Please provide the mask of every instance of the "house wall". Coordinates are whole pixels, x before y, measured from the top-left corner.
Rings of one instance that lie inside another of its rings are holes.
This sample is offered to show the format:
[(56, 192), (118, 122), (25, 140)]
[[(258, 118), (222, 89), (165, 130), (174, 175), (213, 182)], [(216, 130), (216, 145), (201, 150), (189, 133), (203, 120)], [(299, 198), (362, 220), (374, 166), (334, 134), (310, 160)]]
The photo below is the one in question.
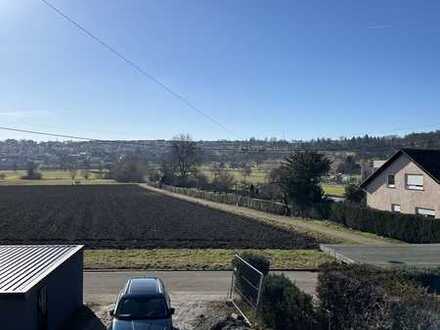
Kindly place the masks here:
[[(440, 218), (440, 186), (404, 154), (397, 159), (386, 169), (371, 182), (366, 189), (367, 195), (367, 206), (380, 210), (391, 211), (391, 204), (399, 204), (401, 207), (401, 212), (408, 214), (416, 214), (416, 207), (432, 209), (436, 210), (436, 218)], [(405, 174), (419, 174), (424, 176), (424, 191), (407, 190)], [(395, 188), (388, 188), (387, 183), (388, 175), (395, 174)]]
[[(41, 287), (45, 286), (47, 291), (48, 324), (48, 330), (59, 330), (73, 314), (77, 310), (83, 306), (83, 252), (80, 251), (70, 258), (51, 273), (42, 281), (25, 295), (16, 295), (2, 296), (0, 293), (0, 329), (5, 330), (37, 330), (37, 320), (38, 314), (37, 309), (38, 293)], [(9, 311), (9, 314), (3, 313), (3, 311)]]

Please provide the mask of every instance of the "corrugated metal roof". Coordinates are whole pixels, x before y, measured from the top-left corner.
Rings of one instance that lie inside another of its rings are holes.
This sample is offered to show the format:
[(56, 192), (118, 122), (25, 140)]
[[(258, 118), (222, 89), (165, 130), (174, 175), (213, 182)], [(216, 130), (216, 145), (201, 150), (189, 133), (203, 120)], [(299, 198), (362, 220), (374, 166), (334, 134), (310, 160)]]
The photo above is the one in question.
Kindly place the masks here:
[(34, 286), (70, 257), (83, 248), (83, 245), (0, 245), (0, 294), (26, 293)]

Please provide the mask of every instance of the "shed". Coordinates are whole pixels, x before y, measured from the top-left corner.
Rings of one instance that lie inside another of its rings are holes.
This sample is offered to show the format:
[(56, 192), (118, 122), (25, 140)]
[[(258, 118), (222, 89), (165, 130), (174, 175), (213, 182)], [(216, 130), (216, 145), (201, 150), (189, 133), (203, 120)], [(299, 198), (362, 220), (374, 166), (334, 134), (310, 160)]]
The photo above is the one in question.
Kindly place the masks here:
[(0, 245), (0, 327), (4, 330), (58, 330), (83, 304), (83, 245)]

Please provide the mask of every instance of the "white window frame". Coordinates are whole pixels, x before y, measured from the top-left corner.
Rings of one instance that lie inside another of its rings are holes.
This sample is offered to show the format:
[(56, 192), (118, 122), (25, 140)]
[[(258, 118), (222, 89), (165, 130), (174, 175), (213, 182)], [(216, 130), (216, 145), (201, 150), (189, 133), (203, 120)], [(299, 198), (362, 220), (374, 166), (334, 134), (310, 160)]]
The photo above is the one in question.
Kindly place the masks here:
[[(420, 174), (406, 174), (405, 177), (405, 181), (406, 187), (408, 190), (423, 191), (424, 189), (424, 176)], [(409, 178), (411, 178), (412, 177), (417, 177), (421, 178), (421, 185), (419, 182), (418, 184), (414, 183), (409, 183)]]
[(416, 214), (419, 215), (431, 218), (435, 218), (436, 217), (436, 213), (434, 209), (430, 209), (426, 208), (416, 207)]
[(392, 212), (399, 213), (401, 213), (401, 205), (399, 204), (393, 204), (395, 203), (391, 204), (391, 208)]
[[(395, 182), (396, 178), (394, 174), (388, 174), (387, 177), (387, 187), (391, 188), (395, 188), (396, 187)], [(389, 178), (392, 176), (394, 179), (394, 183), (392, 184), (389, 183)]]

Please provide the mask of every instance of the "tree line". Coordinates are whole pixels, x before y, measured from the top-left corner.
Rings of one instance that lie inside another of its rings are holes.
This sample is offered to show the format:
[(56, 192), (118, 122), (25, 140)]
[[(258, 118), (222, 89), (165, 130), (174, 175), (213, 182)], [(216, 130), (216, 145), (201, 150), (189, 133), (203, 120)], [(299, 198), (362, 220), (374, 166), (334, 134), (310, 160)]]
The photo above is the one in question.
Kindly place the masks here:
[[(115, 162), (110, 172), (111, 177), (120, 181), (136, 182), (146, 180), (158, 183), (180, 187), (191, 187), (210, 191), (243, 193), (243, 190), (237, 189), (237, 180), (226, 167), (225, 163), (218, 163), (213, 167), (210, 179), (201, 169), (203, 155), (202, 151), (189, 135), (181, 135), (174, 138), (171, 146), (160, 164), (159, 168), (148, 169), (140, 155), (135, 155), (119, 159)], [(284, 159), (279, 166), (270, 171), (266, 179), (266, 183), (256, 186), (252, 184), (246, 185), (246, 194), (251, 197), (281, 201), (285, 204), (288, 210), (292, 210), (296, 215), (305, 216), (315, 207), (324, 204), (328, 201), (322, 187), (322, 178), (328, 175), (330, 169), (331, 161), (325, 154), (310, 150), (294, 151)], [(347, 198), (353, 201), (362, 202), (363, 194), (356, 185), (349, 185), (346, 190)], [(240, 171), (245, 181), (252, 171), (249, 165), (243, 165)], [(348, 159), (343, 165), (353, 169), (353, 159)]]

